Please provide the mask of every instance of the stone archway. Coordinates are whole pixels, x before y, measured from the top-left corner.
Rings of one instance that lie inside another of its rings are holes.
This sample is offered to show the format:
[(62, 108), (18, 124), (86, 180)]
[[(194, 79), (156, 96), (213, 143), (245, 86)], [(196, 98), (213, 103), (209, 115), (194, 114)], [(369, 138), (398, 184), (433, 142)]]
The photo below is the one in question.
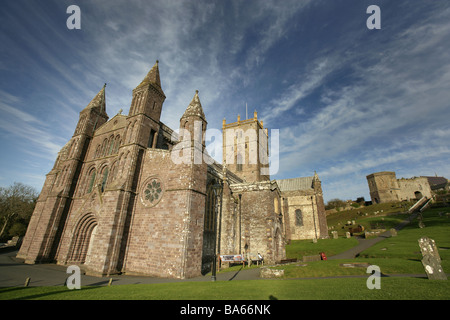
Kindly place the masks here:
[(91, 212), (81, 217), (74, 230), (71, 249), (70, 257), (69, 261), (73, 263), (83, 264), (87, 261), (88, 253), (90, 254), (92, 251), (93, 237), (94, 239), (96, 233), (98, 224), (95, 218)]

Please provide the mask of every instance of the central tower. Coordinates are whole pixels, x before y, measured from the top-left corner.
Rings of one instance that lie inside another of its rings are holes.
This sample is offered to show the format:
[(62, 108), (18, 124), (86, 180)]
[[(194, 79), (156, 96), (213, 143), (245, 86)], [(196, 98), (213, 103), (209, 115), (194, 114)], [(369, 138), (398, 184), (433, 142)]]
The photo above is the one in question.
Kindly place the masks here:
[(263, 126), (263, 122), (258, 120), (256, 110), (252, 119), (241, 120), (239, 114), (236, 122), (227, 124), (225, 118), (223, 121), (223, 164), (226, 164), (227, 168), (248, 183), (270, 180), (268, 156), (268, 131)]

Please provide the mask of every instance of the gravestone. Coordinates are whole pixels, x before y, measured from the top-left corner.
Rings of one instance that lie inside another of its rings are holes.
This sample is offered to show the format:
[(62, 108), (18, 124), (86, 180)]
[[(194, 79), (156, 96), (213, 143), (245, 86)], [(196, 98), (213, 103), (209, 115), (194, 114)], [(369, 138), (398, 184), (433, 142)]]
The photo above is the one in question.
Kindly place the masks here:
[(425, 225), (423, 221), (423, 217), (421, 213), (419, 213), (418, 216), (418, 221), (419, 219), (418, 225), (420, 229), (425, 228)]
[(346, 238), (351, 238), (351, 236), (350, 232), (346, 232)]
[(334, 239), (338, 239), (338, 232), (336, 231), (332, 231), (333, 240)]
[(395, 228), (391, 228), (390, 230), (390, 234), (392, 238), (393, 237), (397, 236), (397, 230)]
[(428, 279), (433, 280), (447, 280), (447, 277), (441, 265), (441, 261), (435, 241), (425, 236), (418, 240), (422, 255), (423, 256), (422, 263), (426, 272)]
[(426, 255), (430, 255), (434, 257), (441, 263), (441, 259), (439, 254), (438, 249), (434, 240), (429, 238), (426, 235), (418, 240), (419, 242), (419, 246), (421, 250), (422, 256), (425, 257)]

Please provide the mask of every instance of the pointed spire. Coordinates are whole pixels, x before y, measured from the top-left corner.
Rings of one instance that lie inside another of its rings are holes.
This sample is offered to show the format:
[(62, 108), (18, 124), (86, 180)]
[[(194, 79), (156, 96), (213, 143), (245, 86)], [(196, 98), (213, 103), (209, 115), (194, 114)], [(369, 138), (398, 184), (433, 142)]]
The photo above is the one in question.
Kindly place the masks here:
[(314, 180), (319, 181), (320, 181), (319, 177), (316, 171), (314, 171)]
[(106, 93), (105, 95), (106, 82), (103, 87), (98, 93), (91, 101), (86, 107), (84, 110), (89, 109), (95, 108), (99, 108), (100, 110), (98, 111), (105, 113), (106, 113)]
[(183, 118), (191, 116), (197, 116), (201, 118), (206, 121), (205, 117), (200, 100), (198, 95), (199, 91), (197, 89), (196, 92), (193, 98), (182, 117)]
[(156, 60), (156, 63), (148, 73), (141, 83), (135, 88), (137, 88), (150, 84), (154, 85), (158, 89), (162, 92), (161, 85), (159, 69), (159, 62), (160, 61)]

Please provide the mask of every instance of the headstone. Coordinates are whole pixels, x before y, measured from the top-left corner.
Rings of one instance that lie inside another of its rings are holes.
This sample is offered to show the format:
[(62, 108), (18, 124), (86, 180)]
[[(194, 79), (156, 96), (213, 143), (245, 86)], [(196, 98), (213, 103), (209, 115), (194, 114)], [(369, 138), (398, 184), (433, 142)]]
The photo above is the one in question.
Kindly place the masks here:
[(356, 267), (366, 268), (370, 266), (370, 264), (368, 263), (345, 263), (338, 265), (345, 268), (358, 268)]
[(397, 236), (397, 230), (395, 228), (391, 228), (390, 230), (390, 234), (392, 238), (393, 237)]
[(441, 265), (441, 261), (435, 241), (425, 236), (418, 240), (421, 251), (423, 257), (422, 262), (427, 275), (429, 280), (447, 280), (447, 277)]
[(447, 277), (439, 261), (430, 255), (426, 255), (422, 260), (422, 263), (424, 267), (428, 277), (428, 279), (433, 280), (447, 280)]
[(338, 239), (338, 232), (336, 231), (332, 231), (333, 240), (334, 239)]
[(346, 232), (346, 238), (351, 238), (350, 232)]
[(419, 213), (418, 216), (419, 224), (418, 222), (419, 228), (424, 228), (425, 226), (425, 224), (423, 222), (423, 217), (421, 213)]
[(441, 259), (438, 250), (434, 240), (429, 238), (426, 235), (418, 240), (419, 242), (419, 246), (421, 250), (422, 256), (424, 257), (427, 255), (431, 255), (437, 259), (440, 263)]

